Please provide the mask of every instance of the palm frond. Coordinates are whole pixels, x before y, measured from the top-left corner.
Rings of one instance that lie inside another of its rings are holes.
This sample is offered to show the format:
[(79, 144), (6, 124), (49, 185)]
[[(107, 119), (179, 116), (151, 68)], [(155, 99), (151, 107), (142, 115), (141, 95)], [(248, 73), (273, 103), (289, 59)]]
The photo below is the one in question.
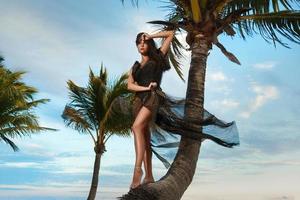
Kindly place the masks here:
[(83, 117), (84, 115), (81, 110), (77, 110), (72, 107), (73, 106), (66, 105), (62, 115), (61, 116), (63, 119), (66, 125), (66, 126), (71, 127), (81, 133), (88, 133), (88, 130), (93, 130), (93, 125), (91, 124)]
[(86, 98), (90, 104), (90, 110), (86, 110), (88, 111), (93, 115), (95, 122), (93, 123), (97, 123), (100, 122), (103, 118), (105, 114), (106, 110), (105, 109), (105, 100), (107, 92), (107, 85), (106, 87), (107, 81), (106, 74), (106, 70), (103, 70), (101, 65), (100, 76), (95, 76), (90, 67), (90, 70), (89, 81), (87, 89), (87, 93)]
[(219, 42), (216, 42), (215, 44), (222, 52), (229, 60), (239, 65), (241, 65), (240, 61), (238, 60), (236, 56), (232, 53), (227, 51), (225, 47)]
[(33, 87), (27, 85), (23, 82), (19, 81), (22, 77), (26, 72), (27, 71), (22, 71), (12, 72), (6, 69), (2, 68), (1, 67), (0, 76), (0, 91), (1, 95), (9, 96), (12, 100), (16, 100), (16, 99), (20, 101), (26, 102), (27, 99), (33, 100), (33, 96), (36, 92), (37, 94), (37, 89)]
[(11, 137), (13, 138), (17, 137), (28, 136), (30, 137), (32, 133), (33, 134), (37, 133), (40, 134), (42, 130), (43, 131), (47, 131), (45, 130), (52, 131), (58, 131), (58, 129), (50, 128), (46, 127), (36, 126), (29, 125), (25, 124), (27, 125), (21, 125), (1, 128), (0, 133), (1, 131), (1, 134), (7, 137)]
[(95, 115), (93, 106), (94, 104), (93, 100), (91, 100), (90, 94), (86, 91), (88, 90), (84, 88), (76, 85), (73, 81), (69, 80), (67, 83), (68, 85), (69, 93), (69, 97), (71, 101), (68, 105), (79, 111), (82, 115), (82, 116), (89, 124), (93, 124), (94, 125), (93, 129), (96, 130), (97, 128), (97, 120)]
[(112, 132), (118, 134), (123, 134), (123, 133), (127, 134), (130, 129), (134, 119), (132, 113), (132, 105), (133, 95), (134, 94), (130, 93), (129, 94), (123, 95), (118, 96), (112, 103), (111, 108), (111, 112), (108, 119), (106, 121), (105, 126), (107, 131)]
[(202, 16), (200, 7), (199, 2), (198, 0), (190, 0), (191, 4), (191, 8), (192, 12), (193, 20), (196, 24), (201, 22), (202, 20)]
[(2, 63), (4, 60), (4, 56), (3, 58), (0, 54), (0, 67), (2, 67)]
[(19, 151), (19, 149), (17, 145), (12, 141), (11, 140), (0, 133), (0, 142), (2, 140), (3, 141), (9, 145), (13, 150), (13, 151), (17, 152), (15, 151)]
[[(159, 8), (163, 8), (171, 15), (176, 15), (181, 17), (179, 18), (186, 19), (190, 19), (192, 22), (193, 18), (192, 20), (193, 15), (191, 9), (191, 5), (189, 0), (170, 0), (166, 1), (161, 1), (161, 2), (166, 4), (163, 6), (159, 6)], [(167, 16), (170, 20), (170, 16), (167, 15)]]
[[(181, 62), (179, 60), (174, 54), (173, 52), (174, 50), (170, 50), (169, 52), (168, 50), (168, 55), (170, 62), (174, 68), (176, 72), (182, 81), (185, 82), (183, 75), (181, 66)], [(171, 48), (173, 49), (173, 47)]]
[(223, 30), (226, 34), (230, 36), (234, 36), (236, 33), (233, 27), (234, 26), (229, 25), (227, 26), (225, 26)]
[(217, 31), (216, 31), (218, 35), (222, 32), (232, 24), (238, 20), (241, 16), (242, 15), (248, 12), (249, 12), (250, 8), (241, 8), (243, 9), (236, 10), (230, 13), (222, 19), (218, 20), (218, 24), (219, 24), (217, 27)]
[[(107, 140), (111, 133), (121, 136), (128, 136), (130, 132), (129, 132), (132, 112), (129, 108), (132, 105), (125, 105), (129, 107), (118, 107), (116, 110), (116, 100), (121, 96), (126, 96), (130, 97), (132, 93), (128, 91), (126, 81), (128, 77), (128, 73), (123, 73), (121, 76), (116, 78), (112, 82), (108, 81), (106, 67), (105, 69), (102, 63), (99, 75), (97, 77), (89, 67), (89, 82), (86, 88), (80, 87), (76, 85), (71, 81), (68, 82), (71, 93), (71, 103), (66, 105), (62, 116), (66, 125), (75, 129), (82, 133), (89, 133), (92, 137), (95, 143)], [(128, 111), (121, 115), (120, 111), (126, 109)], [(96, 133), (95, 137), (91, 132), (93, 129)]]
[(33, 112), (33, 108), (38, 106), (40, 104), (45, 103), (49, 101), (49, 99), (42, 99), (34, 100), (33, 96), (38, 92), (36, 88), (29, 86), (22, 82), (20, 80), (25, 71), (19, 71), (13, 72), (7, 69), (4, 66), (0, 68), (0, 139), (12, 147), (16, 151), (18, 150), (17, 146), (10, 140), (10, 138), (26, 136), (30, 136), (34, 133), (39, 133), (46, 130), (57, 131), (56, 129), (45, 127), (40, 126), (38, 122), (38, 117)]
[(300, 44), (300, 11), (280, 11), (278, 12), (268, 13), (264, 14), (260, 14), (241, 16), (240, 19), (240, 27), (237, 29), (241, 32), (240, 28), (243, 28), (244, 32), (241, 34), (253, 34), (252, 31), (258, 32), (267, 42), (277, 42), (286, 47), (289, 47), (284, 43), (283, 43), (279, 36), (279, 34), (290, 41)]
[(111, 84), (107, 93), (107, 96), (105, 104), (106, 106), (104, 107), (108, 108), (111, 105), (115, 98), (116, 98), (121, 95), (127, 94), (128, 93), (132, 93), (127, 89), (127, 85), (126, 81), (128, 77), (128, 75), (127, 73), (123, 73), (119, 78), (118, 76), (112, 84)]
[(242, 8), (249, 8), (253, 9), (250, 11), (253, 12), (248, 14), (264, 14), (274, 12), (278, 12), (282, 9), (279, 8), (281, 8), (285, 10), (290, 10), (290, 11), (294, 10), (294, 7), (300, 5), (300, 1), (296, 0), (226, 0), (224, 1), (229, 1), (222, 7), (225, 9), (230, 13), (236, 10), (238, 10)]
[(113, 104), (116, 99), (120, 96), (128, 95), (132, 92), (127, 89), (127, 83), (124, 81), (126, 81), (128, 77), (128, 73), (124, 73), (120, 76), (122, 77), (117, 78), (115, 82), (112, 84), (111, 84), (109, 89), (107, 93), (107, 96), (105, 104), (105, 110), (106, 112), (102, 120), (103, 124), (107, 122), (107, 120), (111, 120), (112, 117), (118, 117), (112, 115), (113, 111)]
[(107, 71), (102, 62), (101, 65), (99, 76), (100, 80), (102, 81), (104, 85), (107, 85), (107, 78), (108, 76)]

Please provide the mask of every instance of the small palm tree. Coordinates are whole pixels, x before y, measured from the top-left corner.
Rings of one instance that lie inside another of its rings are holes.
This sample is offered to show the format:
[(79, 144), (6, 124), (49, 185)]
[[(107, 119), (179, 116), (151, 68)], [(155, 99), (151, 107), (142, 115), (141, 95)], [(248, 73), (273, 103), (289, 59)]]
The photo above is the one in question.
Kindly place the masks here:
[[(165, 21), (151, 21), (152, 24), (159, 25), (161, 30), (174, 29), (187, 33), (186, 42), (190, 45), (191, 57), (186, 94), (185, 115), (186, 120), (194, 118), (202, 119), (204, 108), (204, 98), (205, 88), (206, 66), (208, 56), (213, 44), (219, 48), (226, 57), (231, 61), (240, 65), (240, 62), (235, 55), (230, 52), (223, 46), (219, 40), (220, 35), (234, 37), (238, 35), (244, 39), (248, 36), (256, 34), (260, 35), (265, 41), (273, 43), (274, 45), (278, 44), (289, 47), (281, 38), (300, 44), (300, 12), (298, 9), (300, 4), (300, 0), (192, 0), (168, 0), (165, 6), (170, 10)], [(178, 151), (173, 162), (166, 175), (161, 179), (155, 183), (140, 187), (128, 195), (124, 195), (122, 199), (132, 199), (142, 196), (143, 200), (152, 199), (176, 200), (181, 198), (184, 192), (188, 187), (193, 179), (200, 150), (201, 142), (183, 137), (182, 136)], [(182, 55), (181, 51), (183, 47), (175, 36), (168, 54), (169, 58), (175, 69), (181, 78), (181, 68), (178, 64)], [(130, 0), (134, 5), (138, 6), (138, 0)], [(123, 4), (125, 0), (121, 0)]]
[(4, 58), (0, 56), (0, 140), (8, 144), (15, 152), (19, 150), (18, 146), (10, 139), (17, 137), (29, 136), (33, 133), (37, 133), (46, 130), (51, 130), (55, 131), (58, 129), (49, 128), (40, 126), (37, 119), (38, 117), (33, 113), (32, 109), (42, 103), (50, 101), (49, 99), (44, 99), (34, 100), (32, 96), (38, 92), (35, 88), (27, 85), (23, 82), (19, 81), (24, 73), (24, 71), (12, 72), (4, 67), (3, 60), (4, 62)]
[[(112, 135), (116, 135), (124, 137), (130, 136), (130, 129), (132, 121), (132, 117), (131, 112), (126, 112), (129, 114), (120, 114), (119, 109), (127, 109), (116, 103), (117, 98), (122, 96), (126, 98), (132, 98), (132, 93), (127, 89), (127, 85), (125, 82), (127, 79), (127, 74), (125, 73), (120, 76), (114, 83), (108, 85), (107, 76), (107, 72), (101, 64), (101, 68), (99, 76), (95, 76), (91, 69), (90, 69), (88, 86), (86, 88), (78, 86), (71, 80), (67, 81), (71, 102), (65, 106), (62, 116), (66, 125), (73, 128), (79, 132), (90, 135), (92, 140), (93, 140), (95, 156), (94, 167), (92, 181), (88, 197), (88, 200), (92, 200), (95, 199), (98, 185), (98, 178), (99, 174), (101, 157), (106, 150), (105, 145), (107, 141)], [(127, 113), (123, 110), (122, 113)]]

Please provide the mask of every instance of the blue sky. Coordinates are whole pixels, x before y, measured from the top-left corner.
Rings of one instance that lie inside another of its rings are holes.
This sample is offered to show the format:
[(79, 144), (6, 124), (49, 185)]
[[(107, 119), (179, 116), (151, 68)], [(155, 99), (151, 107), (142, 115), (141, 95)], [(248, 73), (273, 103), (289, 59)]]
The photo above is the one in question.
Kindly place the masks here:
[[(141, 1), (139, 9), (133, 8), (129, 2), (123, 6), (118, 0), (110, 1), (87, 0), (88, 1), (58, 0), (39, 1), (35, 0), (0, 0), (1, 7), (0, 18), (0, 52), (5, 58), (5, 65), (12, 70), (26, 70), (23, 81), (35, 87), (40, 91), (36, 98), (50, 98), (50, 102), (36, 109), (41, 125), (59, 129), (57, 132), (45, 132), (28, 137), (13, 139), (20, 148), (21, 152), (13, 152), (5, 143), (0, 143), (0, 199), (85, 199), (88, 193), (91, 179), (94, 156), (92, 141), (89, 136), (80, 134), (65, 126), (60, 116), (65, 105), (68, 101), (67, 80), (72, 80), (83, 87), (87, 83), (89, 65), (95, 72), (99, 72), (101, 61), (107, 67), (110, 78), (114, 78), (127, 71), (135, 61), (140, 59), (134, 43), (136, 34), (141, 31), (154, 32), (155, 28), (145, 23), (150, 20), (163, 19), (167, 12), (156, 7), (162, 4)], [(298, 147), (300, 140), (300, 95), (299, 78), (300, 70), (298, 61), (300, 46), (290, 43), (291, 50), (280, 46), (274, 47), (255, 35), (245, 41), (239, 38), (220, 37), (221, 42), (240, 59), (242, 67), (230, 62), (214, 47), (208, 61), (205, 96), (205, 107), (220, 118), (229, 121), (235, 120), (240, 133), (241, 145), (232, 149), (228, 149), (206, 140), (201, 147), (196, 173), (192, 183), (183, 196), (183, 200), (203, 199), (218, 200), (256, 199), (267, 200), (296, 199), (300, 198), (299, 186), (300, 168), (300, 151)], [(134, 161), (134, 147), (133, 138), (120, 138), (113, 136), (107, 144), (107, 151), (101, 160), (100, 179), (97, 199), (113, 199), (127, 192), (131, 179)], [(166, 93), (180, 97), (185, 97), (186, 86), (172, 69), (163, 75), (162, 88)], [(153, 157), (154, 176), (157, 181), (167, 171), (159, 160)], [(182, 63), (184, 77), (187, 78), (190, 52), (185, 52), (186, 58)], [(184, 42), (184, 34), (179, 38)]]

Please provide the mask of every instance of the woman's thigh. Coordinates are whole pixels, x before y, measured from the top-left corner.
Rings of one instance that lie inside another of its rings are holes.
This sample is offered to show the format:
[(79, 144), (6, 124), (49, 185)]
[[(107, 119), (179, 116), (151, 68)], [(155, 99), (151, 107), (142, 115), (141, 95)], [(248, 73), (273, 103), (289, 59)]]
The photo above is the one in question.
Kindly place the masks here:
[(152, 111), (147, 108), (148, 107), (142, 106), (138, 112), (135, 119), (133, 124), (133, 128), (141, 128), (145, 129), (147, 127), (150, 120), (152, 116)]

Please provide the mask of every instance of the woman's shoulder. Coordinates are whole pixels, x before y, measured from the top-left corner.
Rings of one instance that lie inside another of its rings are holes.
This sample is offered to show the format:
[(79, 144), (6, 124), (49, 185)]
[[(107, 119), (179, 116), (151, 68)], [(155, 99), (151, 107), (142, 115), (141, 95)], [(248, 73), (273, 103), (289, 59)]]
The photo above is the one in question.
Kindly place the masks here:
[(137, 60), (135, 61), (134, 61), (133, 65), (131, 67), (132, 70), (134, 70), (138, 67), (139, 63)]

